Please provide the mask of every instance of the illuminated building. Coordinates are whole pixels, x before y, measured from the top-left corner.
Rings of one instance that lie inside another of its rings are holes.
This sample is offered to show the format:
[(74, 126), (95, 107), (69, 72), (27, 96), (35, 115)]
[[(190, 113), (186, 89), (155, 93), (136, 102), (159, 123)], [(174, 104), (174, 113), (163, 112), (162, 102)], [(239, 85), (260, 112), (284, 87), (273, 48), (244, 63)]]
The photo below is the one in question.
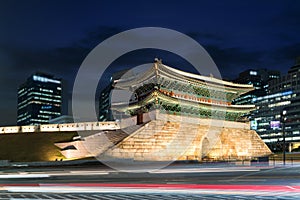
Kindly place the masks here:
[[(253, 90), (253, 86), (246, 84), (238, 84), (210, 77), (185, 72), (162, 64), (160, 60), (156, 60), (152, 67), (139, 74), (129, 72), (112, 81), (111, 90), (107, 90), (108, 95), (104, 99), (109, 98), (114, 99), (103, 107), (109, 108), (115, 121), (56, 124), (51, 124), (32, 126), (0, 127), (1, 133), (48, 132), (55, 132), (78, 131), (80, 137), (74, 137), (72, 141), (54, 143), (60, 150), (65, 159), (75, 159), (93, 156), (99, 157), (103, 161), (115, 161), (119, 159), (124, 160), (142, 161), (207, 160), (249, 160), (270, 155), (270, 150), (254, 130), (250, 130), (250, 124), (243, 116), (255, 108), (255, 105), (232, 105), (231, 101), (240, 95)], [(128, 99), (124, 99), (119, 95), (121, 91), (128, 94)], [(42, 79), (31, 78), (29, 82), (40, 83)], [(116, 99), (112, 98), (115, 94), (117, 92)], [(22, 88), (19, 92), (23, 94)]]
[[(271, 152), (259, 137), (255, 131), (250, 130), (249, 123), (242, 116), (254, 109), (254, 105), (232, 105), (231, 101), (242, 94), (253, 90), (253, 86), (246, 84), (237, 84), (210, 77), (188, 73), (162, 64), (157, 58), (152, 67), (140, 74), (131, 76), (123, 76), (113, 81), (112, 86), (112, 92), (117, 91), (117, 95), (123, 93), (119, 91), (127, 92), (128, 98), (118, 98), (110, 104), (113, 117), (119, 122), (122, 129), (128, 128), (128, 137), (119, 141), (117, 145), (111, 145), (107, 148), (98, 147), (97, 155), (106, 159), (112, 158), (145, 161), (198, 160), (207, 159), (218, 160), (235, 159), (240, 160), (269, 155)], [(86, 148), (90, 149), (94, 144), (87, 142), (89, 138), (82, 138)], [(104, 134), (97, 135), (102, 141), (106, 139)], [(78, 143), (77, 141), (60, 146), (62, 149), (68, 145)]]
[(163, 64), (159, 61), (156, 61), (153, 67), (140, 76), (130, 77), (122, 77), (114, 81), (113, 88), (114, 90), (127, 91), (132, 94), (130, 100), (112, 103), (112, 108), (114, 116), (118, 118), (118, 115), (124, 116), (125, 115), (131, 116), (136, 115), (141, 112), (147, 112), (153, 109), (159, 109), (167, 113), (180, 114), (186, 114), (201, 118), (211, 118), (222, 119), (223, 115), (225, 120), (232, 121), (237, 121), (243, 119), (240, 117), (249, 112), (255, 107), (252, 105), (231, 105), (232, 100), (243, 94), (253, 90), (253, 86), (246, 84), (237, 84), (230, 82), (220, 80), (213, 77), (208, 77), (189, 73), (172, 68)]
[(271, 80), (280, 78), (280, 72), (275, 70), (260, 69), (254, 70), (255, 69), (250, 69), (240, 73), (239, 76), (234, 82), (244, 84), (249, 84), (253, 85), (254, 89), (254, 90), (251, 91), (244, 94), (233, 100), (233, 104), (243, 105), (244, 104), (251, 104), (253, 98), (257, 98), (258, 97), (267, 95), (269, 86), (268, 82)]
[(103, 89), (100, 94), (99, 103), (99, 121), (107, 121), (112, 120), (112, 116), (110, 108), (111, 104), (110, 99), (110, 95), (112, 88), (112, 82), (110, 82), (108, 86)]
[(300, 144), (300, 97), (300, 59), (298, 58), (295, 65), (288, 72), (288, 74), (276, 79), (269, 81), (268, 95), (263, 96), (253, 99), (253, 103), (256, 105), (256, 110), (252, 111), (251, 116), (251, 124), (252, 129), (256, 130), (265, 143), (274, 151), (281, 151), (283, 138), (282, 125), (280, 122), (281, 118), (281, 114), (283, 110), (287, 111), (286, 117), (285, 128), (285, 132), (286, 142), (288, 143), (289, 151), (295, 148), (298, 148)]
[(46, 124), (50, 119), (55, 118), (61, 115), (62, 111), (62, 81), (50, 75), (45, 74), (41, 73), (36, 73), (28, 78), (27, 81), (18, 88), (18, 98), (17, 125), (23, 125)]
[(9, 127), (0, 128), (3, 133), (22, 132), (34, 132), (45, 131), (50, 132), (77, 131), (81, 136), (73, 138), (73, 141), (55, 143), (61, 150), (66, 159), (75, 159), (93, 156), (99, 157), (103, 160), (124, 160), (143, 161), (206, 160), (250, 160), (254, 158), (267, 156), (272, 153), (255, 131), (250, 129), (250, 123), (241, 116), (254, 109), (254, 105), (232, 105), (231, 100), (253, 89), (252, 85), (244, 84), (237, 84), (210, 77), (189, 73), (167, 66), (157, 59), (151, 68), (139, 74), (125, 74), (112, 82), (112, 93), (120, 90), (129, 92), (129, 99), (116, 98), (119, 102), (113, 101), (110, 108), (115, 121), (60, 124), (51, 124), (35, 126)]
[(49, 124), (61, 124), (70, 123), (74, 123), (74, 119), (73, 116), (65, 115), (61, 115), (61, 116), (54, 118), (53, 118), (49, 120)]

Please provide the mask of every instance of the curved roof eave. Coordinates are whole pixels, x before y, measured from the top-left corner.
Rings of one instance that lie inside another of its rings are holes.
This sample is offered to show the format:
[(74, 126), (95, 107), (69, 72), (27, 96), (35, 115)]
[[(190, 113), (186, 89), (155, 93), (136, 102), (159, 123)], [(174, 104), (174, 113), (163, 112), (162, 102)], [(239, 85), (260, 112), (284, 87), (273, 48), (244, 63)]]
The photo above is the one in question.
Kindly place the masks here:
[(242, 88), (247, 89), (252, 89), (253, 87), (253, 85), (247, 84), (240, 84), (234, 83), (227, 81), (226, 81), (212, 77), (204, 76), (191, 73), (182, 71), (165, 65), (163, 64), (159, 64), (171, 71), (175, 72), (175, 73), (183, 75), (183, 76), (195, 79), (200, 80), (217, 83), (220, 84), (227, 86)]
[[(148, 94), (148, 96), (144, 99), (141, 101), (145, 103), (152, 101), (155, 95), (154, 95), (155, 93), (159, 96), (167, 100), (171, 100), (174, 102), (178, 102), (182, 101), (186, 104), (202, 105), (206, 107), (209, 106), (213, 106), (218, 107), (222, 109), (230, 110), (235, 109), (246, 112), (254, 109), (255, 107), (255, 105), (229, 105), (215, 104), (203, 102), (194, 101), (183, 99), (179, 99), (169, 96), (166, 95), (158, 91), (153, 91), (152, 93)], [(120, 107), (128, 106), (132, 109), (138, 108), (141, 104), (141, 102), (136, 102), (130, 105), (128, 105), (128, 101), (127, 103), (119, 103), (111, 106)]]

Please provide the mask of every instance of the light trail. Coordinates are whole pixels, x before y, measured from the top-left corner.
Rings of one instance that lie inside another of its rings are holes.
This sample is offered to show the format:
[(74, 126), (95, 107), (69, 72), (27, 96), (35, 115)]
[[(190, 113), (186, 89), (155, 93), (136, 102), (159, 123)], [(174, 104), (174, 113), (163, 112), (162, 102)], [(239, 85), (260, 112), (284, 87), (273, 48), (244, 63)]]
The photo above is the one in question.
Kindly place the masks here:
[(9, 192), (26, 192), (33, 193), (31, 192), (52, 193), (175, 193), (204, 194), (202, 193), (211, 194), (236, 194), (259, 195), (271, 195), (282, 194), (291, 196), (296, 195), (300, 195), (300, 186), (274, 185), (212, 185), (190, 184), (141, 184), (109, 183), (105, 184), (101, 183), (69, 183), (67, 184), (11, 184), (1, 185), (1, 190), (5, 190)]
[(47, 178), (51, 176), (47, 174), (1, 174), (0, 177), (0, 179), (16, 179), (25, 178), (23, 179), (32, 178)]
[(163, 169), (155, 171), (148, 172), (153, 174), (164, 173), (188, 173), (203, 172), (207, 173), (208, 172), (218, 173), (225, 172), (235, 172), (250, 171), (248, 172), (260, 171), (260, 169), (254, 168), (236, 167), (233, 167), (229, 168), (195, 168), (177, 169)]

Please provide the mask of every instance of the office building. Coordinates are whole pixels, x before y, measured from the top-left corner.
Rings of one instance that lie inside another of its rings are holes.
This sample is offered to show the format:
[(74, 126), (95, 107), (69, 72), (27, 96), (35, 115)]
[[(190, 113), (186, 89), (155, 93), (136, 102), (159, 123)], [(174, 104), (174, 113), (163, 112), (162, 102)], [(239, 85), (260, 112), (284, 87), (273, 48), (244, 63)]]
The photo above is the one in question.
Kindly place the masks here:
[(32, 75), (28, 78), (26, 82), (21, 85), (18, 90), (17, 123), (19, 125), (25, 125), (46, 124), (50, 119), (58, 117), (62, 114), (62, 80), (54, 77), (54, 76), (41, 73), (37, 73)]
[(110, 99), (112, 87), (112, 82), (111, 82), (101, 91), (99, 101), (99, 121), (108, 121), (113, 120), (113, 119), (110, 107), (111, 105)]
[[(256, 110), (251, 112), (251, 128), (257, 131), (257, 132), (266, 144), (274, 151), (282, 151), (283, 136), (285, 136), (285, 140), (287, 144), (287, 150), (291, 151), (299, 147), (300, 143), (300, 73), (300, 59), (298, 58), (295, 65), (288, 70), (288, 74), (276, 79), (269, 81), (268, 95), (263, 96), (253, 99), (253, 102), (256, 106)], [(283, 111), (285, 111), (287, 115), (283, 116)]]
[(110, 121), (115, 120), (111, 109), (111, 105), (113, 85), (114, 81), (118, 79), (124, 78), (128, 76), (132, 76), (136, 75), (134, 71), (129, 69), (125, 69), (114, 73), (110, 76), (109, 81), (106, 87), (102, 88), (101, 89), (99, 101), (99, 121)]
[(269, 86), (268, 82), (271, 80), (280, 78), (280, 72), (275, 70), (259, 69), (253, 70), (255, 69), (250, 69), (240, 73), (239, 76), (234, 82), (244, 84), (251, 84), (256, 89), (254, 90), (242, 95), (239, 97), (233, 100), (233, 104), (243, 105), (246, 104), (251, 104), (251, 103), (254, 97), (255, 98), (262, 96), (267, 95)]

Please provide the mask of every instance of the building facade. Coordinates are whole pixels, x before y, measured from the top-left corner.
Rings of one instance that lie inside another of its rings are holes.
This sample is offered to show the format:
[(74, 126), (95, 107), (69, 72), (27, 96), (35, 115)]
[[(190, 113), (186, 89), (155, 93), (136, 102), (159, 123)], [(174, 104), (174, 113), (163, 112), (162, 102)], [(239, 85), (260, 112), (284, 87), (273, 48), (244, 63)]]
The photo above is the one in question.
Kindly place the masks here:
[[(291, 67), (288, 74), (276, 79), (269, 81), (268, 85), (268, 94), (264, 96), (258, 97), (253, 99), (253, 102), (256, 106), (256, 110), (251, 112), (251, 128), (257, 131), (257, 132), (266, 144), (274, 151), (282, 151), (283, 136), (285, 136), (285, 140), (287, 144), (287, 150), (291, 151), (299, 147), (300, 143), (300, 73), (300, 60), (298, 57), (295, 66)], [(286, 111), (286, 115), (283, 117), (283, 111)]]
[(115, 120), (111, 109), (112, 99), (112, 93), (114, 81), (123, 78), (121, 77), (134, 76), (134, 72), (133, 71), (128, 69), (124, 69), (124, 70), (119, 71), (112, 74), (112, 76), (110, 76), (110, 79), (107, 85), (101, 90), (99, 100), (99, 112), (98, 116), (99, 116), (98, 120), (101, 121), (110, 121)]
[(99, 101), (99, 121), (108, 121), (113, 120), (113, 119), (110, 107), (111, 107), (111, 103), (110, 99), (112, 87), (112, 81), (110, 81), (110, 83), (101, 91)]
[(26, 82), (21, 85), (18, 89), (18, 94), (17, 125), (27, 125), (44, 124), (48, 123), (50, 119), (58, 117), (62, 114), (62, 80), (54, 77), (54, 76), (41, 73), (36, 73), (29, 77)]
[(239, 76), (234, 82), (244, 84), (252, 84), (255, 89), (254, 90), (242, 95), (239, 97), (233, 100), (233, 104), (237, 104), (241, 105), (246, 104), (251, 104), (253, 99), (259, 97), (267, 95), (268, 91), (269, 83), (270, 80), (272, 80), (280, 78), (280, 72), (275, 70), (259, 69), (253, 70), (255, 69), (250, 69), (240, 73)]

